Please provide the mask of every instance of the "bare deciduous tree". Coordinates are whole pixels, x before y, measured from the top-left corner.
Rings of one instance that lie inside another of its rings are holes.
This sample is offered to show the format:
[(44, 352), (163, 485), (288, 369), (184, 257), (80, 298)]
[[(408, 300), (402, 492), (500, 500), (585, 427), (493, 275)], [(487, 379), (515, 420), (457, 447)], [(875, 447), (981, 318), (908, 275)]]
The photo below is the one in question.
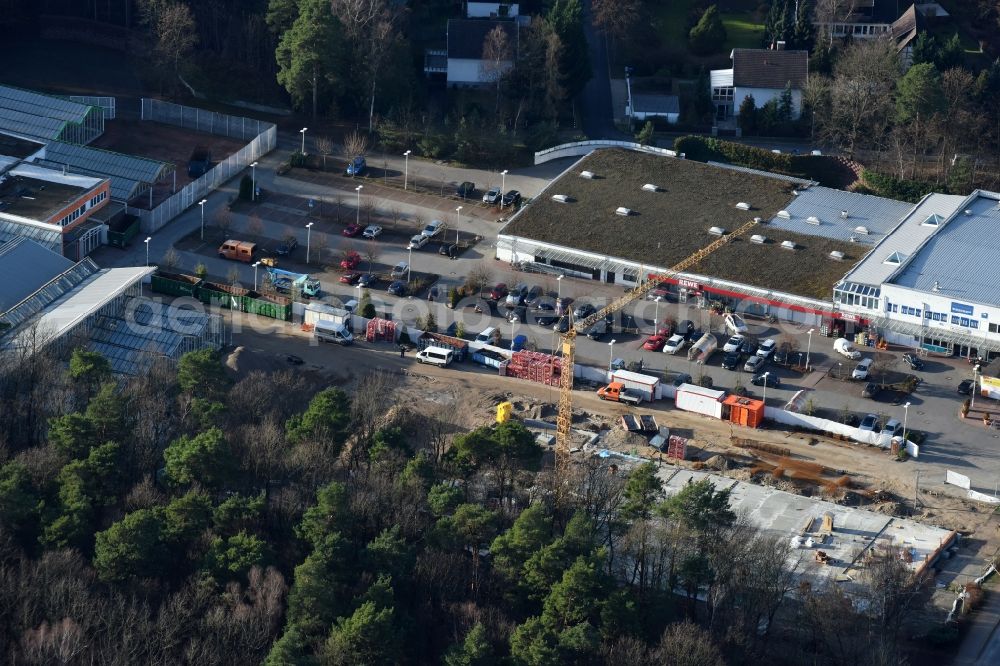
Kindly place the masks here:
[(160, 14), (156, 26), (156, 34), (157, 40), (156, 51), (163, 61), (171, 64), (175, 74), (179, 72), (181, 62), (189, 57), (198, 39), (198, 35), (193, 16), (187, 4), (182, 2), (167, 4)]
[(368, 264), (368, 271), (370, 274), (373, 270), (373, 265), (378, 259), (380, 255), (380, 245), (374, 240), (370, 240), (365, 244), (364, 251), (364, 256)]
[(495, 84), (496, 90), (496, 106), (495, 113), (499, 114), (501, 81), (509, 69), (512, 58), (512, 50), (509, 38), (503, 24), (497, 24), (485, 37), (482, 50), (482, 58), (480, 62), (480, 73), (483, 80)]
[(402, 216), (402, 212), (399, 206), (394, 204), (390, 207), (389, 212), (394, 227), (398, 227), (399, 222)]
[(180, 263), (180, 255), (171, 245), (164, 254), (160, 262), (163, 267), (169, 270), (174, 270)]
[(225, 207), (220, 207), (213, 215), (213, 221), (224, 237), (228, 233), (232, 225), (232, 213)]
[(817, 109), (817, 122), (822, 121), (823, 135), (833, 143), (840, 146), (852, 157), (862, 144), (881, 141), (892, 115), (893, 107), (892, 89), (899, 74), (898, 60), (893, 41), (878, 39), (856, 42), (844, 50), (838, 58), (830, 91), (830, 109)]
[(370, 196), (364, 198), (362, 206), (365, 214), (366, 224), (372, 224), (372, 216), (377, 207), (377, 201), (375, 197)]
[(317, 260), (322, 264), (324, 262), (324, 258), (329, 247), (329, 238), (327, 234), (318, 232), (312, 242), (315, 247)]
[(466, 285), (478, 295), (482, 295), (483, 290), (492, 282), (493, 276), (493, 272), (489, 264), (485, 261), (481, 261), (471, 268), (466, 279)]
[(246, 227), (246, 230), (249, 235), (256, 237), (260, 237), (264, 231), (264, 224), (259, 214), (255, 211), (248, 216)]
[(330, 137), (325, 136), (321, 137), (317, 137), (314, 143), (318, 152), (320, 153), (323, 159), (323, 170), (326, 171), (326, 158), (334, 152), (334, 142)]
[(349, 160), (355, 157), (364, 155), (367, 151), (369, 143), (367, 136), (356, 131), (345, 134), (343, 146), (344, 157)]

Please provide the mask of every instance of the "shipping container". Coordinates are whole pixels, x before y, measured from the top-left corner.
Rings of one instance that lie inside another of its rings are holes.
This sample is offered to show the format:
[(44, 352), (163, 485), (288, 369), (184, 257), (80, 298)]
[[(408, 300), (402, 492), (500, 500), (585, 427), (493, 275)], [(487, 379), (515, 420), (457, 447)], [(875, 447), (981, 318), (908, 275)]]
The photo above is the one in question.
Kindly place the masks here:
[(611, 374), (611, 382), (617, 382), (622, 384), (628, 389), (633, 389), (638, 391), (643, 394), (644, 400), (649, 401), (662, 398), (662, 391), (660, 380), (656, 377), (651, 376), (624, 370), (614, 370)]
[(197, 292), (203, 280), (195, 276), (169, 273), (162, 271), (158, 271), (151, 276), (151, 288), (153, 292), (166, 294), (173, 296), (181, 296), (196, 297)]
[(125, 248), (138, 233), (140, 228), (140, 218), (132, 216), (127, 216), (124, 221), (120, 224), (110, 227), (107, 236), (109, 245), (114, 247)]
[(722, 419), (723, 400), (727, 391), (721, 391), (690, 384), (683, 384), (677, 388), (675, 399), (676, 408)]
[(723, 418), (737, 424), (755, 428), (759, 428), (764, 418), (764, 405), (763, 401), (735, 395), (730, 395), (723, 402), (724, 407)]
[(468, 350), (468, 341), (455, 337), (437, 333), (429, 332), (424, 332), (417, 340), (418, 349), (424, 349), (431, 346), (444, 348), (453, 352), (453, 357), (455, 361), (464, 361)]

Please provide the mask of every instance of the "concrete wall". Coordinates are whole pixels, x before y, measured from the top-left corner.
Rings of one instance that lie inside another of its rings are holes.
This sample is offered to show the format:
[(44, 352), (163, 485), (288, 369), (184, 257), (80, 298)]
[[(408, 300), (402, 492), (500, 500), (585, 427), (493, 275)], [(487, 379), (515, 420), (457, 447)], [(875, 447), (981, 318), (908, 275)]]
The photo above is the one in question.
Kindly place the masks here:
[[(861, 431), (856, 427), (829, 420), (800, 413), (786, 411), (782, 409), (773, 407), (765, 407), (765, 418), (782, 424), (816, 430), (836, 435), (848, 437), (856, 442), (887, 449), (891, 447), (888, 436), (881, 437), (876, 433), (865, 431)], [(906, 448), (911, 457), (915, 458), (919, 457), (919, 447), (912, 442), (906, 441)]]
[(577, 157), (586, 155), (596, 149), (618, 147), (671, 157), (679, 157), (675, 151), (650, 146), (646, 146), (633, 142), (606, 140), (594, 140), (562, 144), (535, 153), (534, 161), (536, 165), (556, 159), (568, 157)]

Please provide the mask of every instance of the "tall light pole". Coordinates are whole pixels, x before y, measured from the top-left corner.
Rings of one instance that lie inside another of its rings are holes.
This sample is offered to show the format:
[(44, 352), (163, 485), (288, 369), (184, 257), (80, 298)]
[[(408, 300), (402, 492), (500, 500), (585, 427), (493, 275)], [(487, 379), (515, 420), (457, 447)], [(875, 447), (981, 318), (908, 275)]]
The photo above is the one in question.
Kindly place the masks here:
[(411, 280), (410, 277), (412, 266), (411, 267), (412, 259), (412, 245), (408, 249), (407, 275), (407, 283), (409, 284)]
[(308, 128), (303, 127), (300, 131), (301, 137), (302, 135), (301, 148), (301, 154), (305, 155), (305, 134)]
[(151, 237), (147, 237), (144, 242), (146, 247), (146, 264), (145, 264), (148, 268), (149, 264), (149, 244), (151, 240)]
[(628, 107), (627, 112), (629, 124), (629, 130), (632, 131), (634, 111), (632, 101), (630, 82), (630, 76), (632, 72), (632, 67), (625, 67), (626, 81), (627, 87)]
[(513, 353), (514, 347), (514, 342), (515, 326), (517, 322), (516, 317), (510, 320), (511, 328), (511, 350)]
[(562, 275), (558, 275), (556, 278), (557, 284), (557, 301), (561, 301), (561, 281), (566, 276)]
[(459, 228), (461, 217), (461, 211), (463, 207), (461, 205), (456, 208), (456, 244), (458, 243), (459, 237)]
[(258, 268), (261, 264), (261, 260), (256, 262), (251, 265), (254, 269), (254, 292), (258, 291), (257, 290), (257, 284)]
[(977, 391), (977, 385), (978, 371), (979, 367), (978, 364), (973, 366), (973, 381), (970, 394), (970, 408), (975, 408), (975, 399)]
[(404, 152), (404, 192), (407, 188), (408, 178), (408, 157), (411, 153), (411, 149)]
[(808, 369), (810, 362), (811, 341), (811, 337), (815, 329), (811, 329), (807, 331), (808, 339), (807, 343), (806, 364), (806, 368)]
[(617, 340), (613, 339), (608, 343), (609, 347), (609, 362), (608, 369), (610, 373), (612, 371), (613, 355), (613, 347), (616, 341)]
[(658, 309), (659, 303), (662, 299), (662, 296), (658, 296), (654, 299), (655, 303), (654, 314), (654, 318), (653, 335), (656, 335), (658, 332)]
[(307, 234), (307, 265), (310, 261), (310, 250), (311, 232), (311, 228), (314, 223), (310, 222), (306, 224)]
[(363, 185), (359, 185), (355, 188), (357, 193), (357, 220), (356, 222), (357, 226), (360, 226), (360, 217), (361, 199), (360, 201), (361, 190), (363, 189)]
[(762, 401), (766, 407), (766, 396), (767, 380), (770, 374), (769, 372), (765, 372), (762, 376), (763, 382), (763, 396)]
[(501, 194), (501, 210), (504, 206), (503, 201), (503, 197), (505, 193), (505, 177), (508, 172), (506, 169), (501, 172), (502, 179)]
[(907, 440), (907, 427), (908, 413), (908, 409), (911, 404), (910, 402), (906, 402), (903, 407), (904, 407), (903, 437), (904, 441), (904, 447)]
[(255, 172), (255, 167), (259, 164), (255, 161), (250, 164), (252, 171), (252, 202), (254, 202), (256, 198)]
[(207, 202), (207, 199), (201, 199), (198, 203), (201, 209), (201, 235), (200, 233), (201, 240), (204, 240), (204, 207)]

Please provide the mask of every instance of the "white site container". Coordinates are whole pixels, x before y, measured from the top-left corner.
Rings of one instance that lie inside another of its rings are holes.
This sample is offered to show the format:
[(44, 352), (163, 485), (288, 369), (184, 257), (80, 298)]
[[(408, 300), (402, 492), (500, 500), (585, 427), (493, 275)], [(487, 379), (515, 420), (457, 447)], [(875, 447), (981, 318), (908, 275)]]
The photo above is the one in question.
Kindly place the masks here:
[(620, 382), (627, 388), (637, 390), (643, 394), (644, 400), (651, 401), (662, 397), (660, 380), (655, 377), (624, 370), (613, 370), (610, 375), (612, 382)]
[(675, 404), (678, 409), (702, 414), (722, 419), (722, 403), (727, 391), (715, 390), (691, 384), (682, 384), (676, 390)]

